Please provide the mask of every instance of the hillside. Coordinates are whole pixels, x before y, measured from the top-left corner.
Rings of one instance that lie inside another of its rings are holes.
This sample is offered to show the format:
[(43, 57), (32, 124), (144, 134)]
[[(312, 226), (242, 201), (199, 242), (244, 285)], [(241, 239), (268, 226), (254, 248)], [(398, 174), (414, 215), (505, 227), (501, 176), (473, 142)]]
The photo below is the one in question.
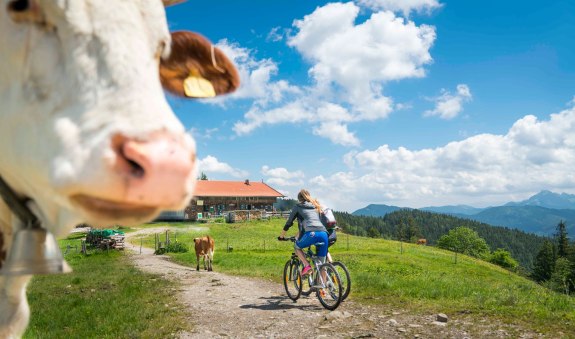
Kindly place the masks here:
[[(284, 265), (293, 248), (291, 243), (275, 240), (284, 223), (283, 219), (231, 224), (158, 223), (140, 226), (142, 233), (126, 231), (135, 243), (124, 252), (91, 251), (87, 256), (71, 251), (64, 255), (75, 271), (68, 275), (35, 276), (29, 287), (31, 310), (43, 310), (33, 316), (29, 332), (24, 338), (45, 338), (80, 337), (87, 332), (101, 337), (113, 332), (118, 337), (223, 337), (293, 337), (294, 328), (304, 337), (348, 338), (352, 337), (409, 338), (569, 338), (575, 324), (575, 298), (552, 292), (522, 277), (485, 262), (461, 255), (455, 264), (453, 253), (428, 246), (420, 246), (387, 240), (353, 236), (340, 232), (338, 241), (330, 250), (335, 258), (347, 264), (352, 276), (352, 291), (350, 297), (334, 312), (324, 311), (315, 297), (303, 298), (294, 303), (285, 296), (281, 278)], [(209, 234), (216, 240), (215, 272), (197, 271), (194, 251), (157, 256), (151, 254), (156, 233), (164, 240), (164, 227), (169, 229), (170, 237), (183, 244), (193, 246), (193, 237)], [(446, 324), (435, 324), (436, 313), (446, 313), (450, 319)], [(133, 262), (154, 276), (141, 276), (130, 266)], [(175, 285), (158, 289), (165, 278)], [(67, 243), (75, 246), (81, 239), (75, 238)], [(94, 314), (107, 315), (99, 318), (94, 327)], [(157, 315), (172, 316), (170, 320), (158, 319)], [(229, 245), (234, 251), (224, 250)]]
[[(575, 234), (575, 195), (563, 193), (555, 193), (548, 191), (542, 191), (525, 200), (517, 202), (509, 202), (502, 206), (483, 208), (477, 208), (465, 205), (427, 207), (419, 208), (419, 210), (446, 214), (465, 219), (469, 219), (496, 226), (500, 226), (518, 229), (522, 231), (533, 233), (544, 236), (550, 236), (554, 233), (556, 225), (561, 221), (566, 222), (569, 233)], [(351, 215), (382, 217), (398, 210), (411, 208), (375, 204), (371, 204), (364, 208), (354, 211)]]
[(544, 207), (552, 209), (575, 209), (575, 195), (564, 193), (556, 193), (546, 190), (544, 190), (533, 196), (525, 200), (518, 202), (510, 202), (504, 205), (507, 206), (537, 206)]
[(352, 213), (353, 215), (368, 216), (375, 216), (373, 217), (383, 216), (389, 213), (402, 209), (401, 207), (384, 205), (382, 204), (371, 204), (361, 209), (357, 210)]
[(492, 251), (501, 248), (509, 251), (514, 258), (519, 261), (520, 265), (529, 270), (533, 267), (533, 258), (541, 246), (545, 238), (540, 236), (515, 229), (493, 226), (473, 220), (460, 218), (444, 214), (414, 210), (404, 209), (386, 214), (383, 218), (379, 217), (356, 216), (348, 213), (337, 213), (336, 217), (340, 226), (352, 234), (369, 235), (397, 240), (399, 227), (411, 223), (417, 228), (418, 236), (426, 238), (429, 244), (433, 245), (443, 235), (451, 229), (462, 226), (468, 227), (478, 232), (481, 237), (485, 239)]
[[(454, 326), (472, 323), (467, 328), (470, 337), (486, 337), (479, 329), (485, 321), (491, 325), (502, 321), (513, 326), (507, 326), (509, 337), (521, 337), (524, 331), (514, 332), (518, 329), (530, 328), (552, 337), (557, 337), (557, 332), (572, 329), (575, 324), (575, 298), (552, 292), (525, 278), (483, 261), (460, 255), (455, 265), (453, 253), (429, 246), (420, 246), (387, 240), (353, 236), (340, 232), (337, 243), (329, 249), (336, 260), (341, 260), (349, 267), (352, 277), (351, 302), (367, 303), (363, 312), (369, 312), (369, 305), (380, 305), (412, 314), (431, 314), (442, 312), (453, 316)], [(193, 237), (208, 233), (216, 239), (216, 246), (233, 246), (233, 252), (216, 251), (214, 266), (216, 271), (274, 280), (278, 285), (281, 281), (282, 268), (293, 248), (291, 243), (274, 241), (283, 226), (284, 219), (273, 219), (268, 221), (233, 224), (204, 224), (204, 229), (193, 227), (178, 230), (178, 242), (191, 243)], [(195, 266), (196, 259), (194, 253), (171, 254), (175, 262)], [(452, 337), (446, 333), (442, 335), (424, 335), (424, 337)], [(408, 211), (396, 211), (392, 215), (400, 215)], [(154, 238), (150, 236), (148, 246), (153, 244)], [(289, 234), (294, 234), (296, 230), (291, 228)], [(290, 304), (297, 308), (300, 303)], [(347, 300), (341, 307), (345, 310)], [(275, 298), (269, 305), (278, 302)]]
[(420, 210), (433, 212), (446, 214), (457, 215), (473, 215), (479, 213), (484, 209), (465, 205), (456, 205), (454, 206), (446, 206), (428, 207), (420, 208)]
[(493, 225), (498, 225), (515, 228), (525, 231), (541, 235), (550, 235), (554, 233), (557, 225), (561, 220), (565, 221), (567, 225), (568, 233), (575, 234), (575, 210), (569, 209), (553, 209), (537, 206), (501, 206), (486, 209), (477, 214), (468, 216), (471, 219)]

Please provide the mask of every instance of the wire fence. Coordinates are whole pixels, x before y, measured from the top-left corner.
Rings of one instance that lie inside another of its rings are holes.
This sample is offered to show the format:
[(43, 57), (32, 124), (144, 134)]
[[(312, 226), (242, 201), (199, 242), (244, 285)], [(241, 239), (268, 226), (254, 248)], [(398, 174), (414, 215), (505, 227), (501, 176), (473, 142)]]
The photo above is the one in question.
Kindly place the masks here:
[[(282, 242), (277, 240), (277, 235), (263, 235), (259, 237), (250, 236), (249, 238), (242, 238), (230, 236), (224, 236), (210, 235), (215, 241), (216, 249), (228, 252), (237, 251), (259, 252), (274, 251), (284, 251), (287, 249), (292, 248), (291, 243)], [(187, 247), (189, 251), (194, 251), (194, 239), (200, 237), (206, 236), (206, 232), (201, 230), (166, 230), (164, 231), (151, 234), (139, 235), (133, 238), (132, 244), (154, 249), (163, 253), (170, 252), (170, 248), (176, 243), (182, 244)], [(349, 235), (343, 234), (339, 236), (338, 250), (349, 250)]]

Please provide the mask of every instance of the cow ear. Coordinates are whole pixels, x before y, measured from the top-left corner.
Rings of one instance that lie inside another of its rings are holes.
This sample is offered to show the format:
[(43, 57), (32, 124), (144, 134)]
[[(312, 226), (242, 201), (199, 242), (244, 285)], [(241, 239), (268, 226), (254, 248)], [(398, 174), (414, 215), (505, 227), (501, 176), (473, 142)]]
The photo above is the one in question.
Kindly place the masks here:
[(185, 0), (162, 0), (163, 3), (165, 7), (166, 7), (178, 4), (187, 1)]
[(160, 76), (163, 87), (168, 91), (179, 96), (193, 98), (204, 98), (233, 92), (239, 85), (239, 75), (233, 63), (217, 48), (213, 46), (209, 40), (196, 33), (186, 31), (172, 32), (172, 42), (170, 56), (160, 61)]

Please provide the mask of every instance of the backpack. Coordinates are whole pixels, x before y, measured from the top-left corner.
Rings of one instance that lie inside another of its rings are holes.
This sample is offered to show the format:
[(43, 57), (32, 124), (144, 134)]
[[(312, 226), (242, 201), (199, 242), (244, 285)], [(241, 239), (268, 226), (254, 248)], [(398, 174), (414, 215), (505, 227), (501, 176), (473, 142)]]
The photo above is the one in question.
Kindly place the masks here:
[(324, 226), (328, 229), (332, 229), (336, 227), (337, 223), (337, 222), (334, 215), (332, 210), (330, 208), (326, 208), (320, 213), (320, 218)]

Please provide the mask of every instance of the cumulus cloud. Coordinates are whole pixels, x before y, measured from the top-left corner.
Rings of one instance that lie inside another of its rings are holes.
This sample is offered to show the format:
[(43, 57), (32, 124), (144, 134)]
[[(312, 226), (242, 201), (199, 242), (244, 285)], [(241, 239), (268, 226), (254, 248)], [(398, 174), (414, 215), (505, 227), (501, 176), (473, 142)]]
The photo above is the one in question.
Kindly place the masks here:
[(383, 203), (414, 207), (447, 204), (483, 204), (494, 201), (507, 202), (519, 193), (532, 194), (542, 189), (565, 191), (575, 191), (575, 174), (572, 170), (575, 166), (575, 107), (553, 115), (548, 120), (541, 121), (531, 114), (515, 122), (505, 135), (483, 134), (477, 135), (433, 149), (412, 150), (402, 147), (394, 149), (386, 145), (370, 150), (350, 152), (345, 156), (345, 161), (350, 167), (349, 171), (336, 173), (328, 177), (320, 176), (310, 179), (311, 188), (319, 196), (331, 199), (339, 209), (346, 210), (363, 207), (369, 203)]
[(407, 17), (411, 12), (428, 13), (442, 6), (437, 0), (355, 0), (359, 5), (374, 10), (387, 10), (395, 12), (399, 12)]
[(311, 121), (315, 120), (313, 112), (307, 108), (305, 104), (301, 101), (296, 101), (285, 105), (267, 110), (263, 110), (256, 106), (252, 107), (244, 116), (245, 120), (235, 123), (233, 129), (238, 135), (243, 135), (251, 133), (254, 130), (266, 124), (295, 123), (305, 121)]
[(271, 168), (265, 164), (260, 171), (263, 175), (268, 177), (267, 182), (272, 185), (285, 186), (302, 186), (304, 182), (303, 180), (305, 176), (302, 171), (289, 172), (286, 168), (281, 167), (275, 168)]
[(443, 94), (431, 100), (435, 101), (435, 108), (432, 110), (428, 110), (424, 112), (424, 116), (436, 116), (446, 120), (453, 119), (463, 111), (463, 103), (471, 100), (472, 96), (469, 87), (464, 84), (457, 85), (457, 90), (455, 94), (443, 90)]
[(234, 168), (228, 164), (220, 161), (214, 156), (209, 155), (204, 158), (199, 160), (198, 167), (199, 173), (203, 172), (210, 178), (211, 174), (216, 173), (223, 174), (227, 174), (237, 178), (246, 178), (250, 174), (246, 171)]
[(359, 146), (360, 142), (355, 136), (354, 134), (349, 132), (346, 125), (336, 122), (322, 122), (319, 126), (315, 127), (313, 131), (314, 134), (328, 139), (335, 144), (339, 144), (345, 146)]
[(317, 82), (333, 82), (346, 88), (351, 94), (363, 96), (363, 93), (372, 93), (371, 82), (385, 81), (424, 76), (425, 72), (423, 66), (432, 61), (429, 51), (436, 37), (434, 27), (426, 25), (416, 26), (414, 22), (399, 18), (390, 12), (374, 12), (369, 19), (362, 23), (355, 24), (360, 9), (351, 3), (332, 3), (317, 9), (311, 14), (293, 23), (298, 32), (288, 40), (288, 44), (298, 50), (302, 55), (313, 63), (310, 73)]
[[(358, 146), (360, 142), (353, 132), (349, 131), (349, 124), (358, 121), (385, 119), (393, 110), (393, 100), (383, 94), (383, 85), (388, 81), (425, 76), (424, 66), (432, 62), (429, 51), (436, 37), (434, 27), (425, 25), (417, 26), (414, 22), (397, 17), (391, 12), (374, 12), (365, 22), (356, 23), (361, 8), (351, 3), (331, 3), (319, 8), (302, 19), (294, 22), (294, 34), (288, 37), (288, 44), (300, 53), (310, 64), (310, 85), (306, 87), (296, 87), (282, 81), (274, 82), (270, 78), (277, 73), (277, 65), (270, 60), (255, 61), (247, 50), (226, 43), (227, 48), (234, 47), (230, 54), (239, 67), (243, 78), (248, 79), (247, 88), (237, 93), (237, 97), (251, 96), (257, 99), (241, 121), (235, 122), (234, 131), (239, 135), (245, 135), (260, 127), (273, 124), (310, 122), (314, 134), (346, 146)], [(261, 74), (256, 76), (256, 70)]]

